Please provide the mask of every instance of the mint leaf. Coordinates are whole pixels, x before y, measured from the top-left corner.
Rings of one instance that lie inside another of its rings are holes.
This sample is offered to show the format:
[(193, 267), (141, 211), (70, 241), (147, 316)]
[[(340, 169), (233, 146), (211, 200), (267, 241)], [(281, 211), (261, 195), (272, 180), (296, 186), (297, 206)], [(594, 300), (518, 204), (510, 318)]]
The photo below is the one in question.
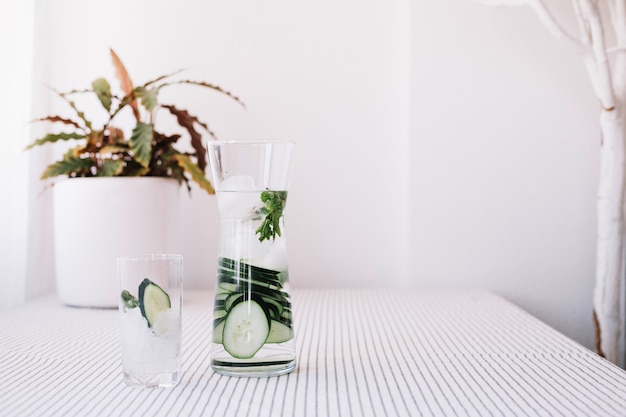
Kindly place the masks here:
[(264, 204), (264, 206), (260, 211), (261, 214), (266, 216), (255, 233), (259, 235), (259, 241), (262, 242), (270, 239), (275, 240), (276, 235), (281, 236), (280, 221), (286, 204), (287, 192), (285, 191), (265, 191), (261, 193), (261, 200)]
[(137, 307), (138, 306), (138, 302), (136, 298), (127, 290), (123, 290), (121, 293), (121, 298), (124, 304), (125, 309), (132, 309)]

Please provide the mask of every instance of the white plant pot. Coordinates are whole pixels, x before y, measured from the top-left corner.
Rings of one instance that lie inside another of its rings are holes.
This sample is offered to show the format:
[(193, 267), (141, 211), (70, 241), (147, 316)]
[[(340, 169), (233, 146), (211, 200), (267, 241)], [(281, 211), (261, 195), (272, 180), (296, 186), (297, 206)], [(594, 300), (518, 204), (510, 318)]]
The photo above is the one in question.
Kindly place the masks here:
[(138, 177), (108, 177), (104, 178), (74, 178), (57, 182), (54, 187), (54, 236), (57, 292), (62, 303), (73, 306), (86, 307), (117, 308), (119, 291), (116, 271), (116, 258), (120, 255), (151, 253), (181, 253), (180, 211), (179, 198), (180, 187), (176, 180), (166, 178)]

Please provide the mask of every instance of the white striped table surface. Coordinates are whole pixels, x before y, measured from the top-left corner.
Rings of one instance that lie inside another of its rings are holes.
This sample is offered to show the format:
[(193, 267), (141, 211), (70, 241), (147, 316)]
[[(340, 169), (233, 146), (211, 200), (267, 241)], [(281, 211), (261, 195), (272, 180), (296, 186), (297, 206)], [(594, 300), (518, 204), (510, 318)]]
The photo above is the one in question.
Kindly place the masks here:
[(462, 289), (301, 289), (292, 291), (297, 344), (298, 366), (293, 373), (273, 378), (239, 378), (222, 376), (213, 372), (209, 362), (213, 294), (207, 291), (185, 291), (183, 315), (183, 377), (178, 387), (166, 389), (141, 389), (127, 387), (122, 380), (117, 315), (115, 310), (79, 309), (62, 306), (55, 297), (45, 297), (0, 315), (0, 416), (60, 416), (64, 417), (107, 416), (432, 416), (626, 416), (626, 372), (569, 339), (502, 298), (486, 291)]

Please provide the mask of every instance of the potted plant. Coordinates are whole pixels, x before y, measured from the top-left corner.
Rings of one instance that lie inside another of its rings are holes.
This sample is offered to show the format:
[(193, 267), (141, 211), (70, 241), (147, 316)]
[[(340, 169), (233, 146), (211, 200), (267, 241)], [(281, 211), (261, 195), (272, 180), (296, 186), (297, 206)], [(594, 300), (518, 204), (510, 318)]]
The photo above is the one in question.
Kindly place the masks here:
[[(206, 153), (202, 133), (216, 137), (206, 124), (185, 110), (170, 104), (160, 104), (158, 100), (161, 89), (176, 85), (191, 85), (215, 91), (243, 105), (240, 99), (216, 85), (200, 81), (173, 79), (177, 72), (158, 77), (139, 86), (135, 86), (118, 55), (110, 49), (116, 77), (120, 84), (121, 94), (115, 94), (106, 78), (99, 78), (92, 82), (91, 88), (56, 93), (71, 109), (73, 117), (51, 115), (35, 120), (63, 126), (63, 132), (48, 134), (30, 144), (27, 148), (63, 141), (71, 141), (76, 143), (57, 161), (48, 166), (42, 174), (42, 179), (65, 177), (70, 179), (54, 182), (54, 217), (56, 280), (58, 294), (63, 303), (76, 306), (117, 307), (116, 256), (131, 253), (180, 252), (178, 191), (183, 182), (189, 190), (191, 181), (210, 194), (215, 192), (205, 175)], [(176, 147), (182, 135), (160, 133), (155, 126), (155, 118), (158, 111), (164, 111), (173, 116), (181, 130), (189, 136), (189, 151), (183, 151)], [(73, 97), (83, 94), (94, 94), (105, 113), (105, 123), (98, 125), (78, 107)], [(124, 112), (131, 113), (132, 128), (129, 136), (116, 124)]]

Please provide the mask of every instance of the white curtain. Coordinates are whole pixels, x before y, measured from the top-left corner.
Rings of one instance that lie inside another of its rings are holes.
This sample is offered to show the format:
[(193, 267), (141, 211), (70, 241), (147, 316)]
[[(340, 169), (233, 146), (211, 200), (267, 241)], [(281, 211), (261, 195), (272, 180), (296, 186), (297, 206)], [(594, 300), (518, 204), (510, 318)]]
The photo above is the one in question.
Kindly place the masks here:
[(18, 304), (24, 300), (26, 271), (28, 195), (27, 193), (28, 173), (27, 155), (23, 150), (29, 139), (28, 127), (27, 123), (30, 112), (32, 46), (33, 34), (33, 2), (1, 0), (0, 5), (0, 53), (3, 59), (0, 69), (0, 91), (2, 95), (0, 102), (0, 138), (3, 150), (0, 154), (0, 187), (3, 197), (0, 206), (0, 308), (6, 308)]
[(41, 261), (43, 255), (50, 260), (50, 229), (46, 218), (50, 216), (49, 197), (42, 197), (41, 189), (42, 185), (38, 179), (45, 156), (36, 152), (24, 152), (24, 148), (31, 141), (32, 95), (35, 19), (35, 0), (0, 0), (0, 54), (2, 61), (0, 68), (0, 142), (2, 147), (0, 153), (0, 309), (14, 307), (29, 298), (52, 290), (52, 274), (45, 271), (50, 268), (50, 261)]

